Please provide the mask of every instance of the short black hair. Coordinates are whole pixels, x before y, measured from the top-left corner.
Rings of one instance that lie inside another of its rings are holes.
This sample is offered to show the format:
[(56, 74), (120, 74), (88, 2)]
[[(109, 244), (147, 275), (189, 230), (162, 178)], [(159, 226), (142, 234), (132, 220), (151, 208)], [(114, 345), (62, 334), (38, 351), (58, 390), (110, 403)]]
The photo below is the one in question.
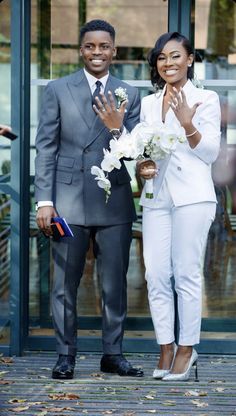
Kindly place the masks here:
[[(150, 51), (147, 59), (150, 66), (151, 74), (151, 81), (153, 85), (159, 88), (163, 88), (166, 82), (162, 79), (157, 70), (157, 59), (167, 42), (171, 40), (175, 40), (178, 42), (180, 42), (185, 49), (188, 56), (192, 54), (194, 55), (194, 50), (188, 38), (178, 32), (167, 32), (160, 36), (157, 40), (153, 49)], [(193, 65), (190, 67), (188, 67), (187, 76), (188, 79), (194, 79), (194, 70)]]
[(80, 32), (80, 43), (81, 45), (84, 36), (87, 32), (96, 31), (104, 31), (109, 33), (113, 41), (115, 41), (115, 30), (113, 26), (107, 22), (103, 20), (97, 19), (87, 22), (84, 26), (81, 27)]

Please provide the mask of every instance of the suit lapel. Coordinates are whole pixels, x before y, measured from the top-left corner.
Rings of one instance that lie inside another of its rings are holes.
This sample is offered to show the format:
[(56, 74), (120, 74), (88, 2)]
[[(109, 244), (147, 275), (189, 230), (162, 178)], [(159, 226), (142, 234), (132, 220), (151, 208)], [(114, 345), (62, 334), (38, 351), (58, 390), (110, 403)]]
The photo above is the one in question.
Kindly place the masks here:
[(71, 82), (68, 83), (68, 87), (72, 96), (74, 102), (78, 110), (81, 117), (84, 121), (90, 130), (92, 126), (96, 117), (96, 115), (92, 107), (92, 98), (90, 88), (86, 78), (84, 74), (83, 70), (77, 73), (75, 79)]

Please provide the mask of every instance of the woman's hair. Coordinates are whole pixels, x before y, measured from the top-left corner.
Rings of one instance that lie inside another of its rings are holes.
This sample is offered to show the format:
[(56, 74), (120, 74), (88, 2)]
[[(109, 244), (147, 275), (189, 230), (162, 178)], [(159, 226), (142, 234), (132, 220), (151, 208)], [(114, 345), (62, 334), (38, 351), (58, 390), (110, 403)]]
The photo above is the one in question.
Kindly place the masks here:
[[(189, 40), (184, 36), (177, 32), (167, 32), (160, 36), (157, 40), (153, 49), (150, 51), (147, 59), (150, 66), (151, 80), (152, 84), (158, 88), (164, 88), (165, 82), (161, 77), (157, 69), (157, 59), (167, 42), (171, 40), (175, 40), (178, 42), (180, 42), (185, 49), (188, 56), (192, 54), (194, 55), (194, 50)], [(194, 75), (194, 70), (193, 65), (190, 67), (188, 67), (187, 76), (188, 79), (193, 79)]]

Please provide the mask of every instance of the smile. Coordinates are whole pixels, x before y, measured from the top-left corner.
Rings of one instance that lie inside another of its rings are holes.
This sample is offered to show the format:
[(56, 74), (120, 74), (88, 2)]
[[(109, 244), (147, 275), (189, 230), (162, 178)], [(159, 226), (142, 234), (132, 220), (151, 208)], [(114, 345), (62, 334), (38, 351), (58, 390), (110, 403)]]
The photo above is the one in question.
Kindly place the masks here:
[(101, 59), (93, 59), (90, 61), (96, 64), (100, 64), (104, 61)]
[(167, 70), (165, 71), (166, 75), (172, 75), (176, 74), (177, 70), (175, 69), (171, 69), (173, 70)]

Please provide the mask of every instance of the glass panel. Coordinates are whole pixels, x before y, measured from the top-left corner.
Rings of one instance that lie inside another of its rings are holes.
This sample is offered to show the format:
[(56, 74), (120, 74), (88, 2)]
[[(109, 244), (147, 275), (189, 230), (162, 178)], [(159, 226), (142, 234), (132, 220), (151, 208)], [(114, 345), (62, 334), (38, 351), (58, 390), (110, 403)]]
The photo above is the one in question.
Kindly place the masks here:
[[(0, 124), (10, 125), (10, 119), (11, 113), (10, 108), (11, 88), (11, 64), (10, 57), (11, 53), (10, 42), (10, 7), (9, 2), (5, 2), (0, 4), (0, 14), (1, 18), (0, 27), (0, 92), (0, 110), (1, 108)], [(4, 181), (9, 180), (10, 160), (10, 144), (9, 140), (0, 135), (0, 175), (4, 174), (5, 176), (7, 170), (8, 178), (2, 178), (0, 177), (0, 181)]]
[[(2, 136), (0, 136), (0, 345), (9, 345), (10, 339), (10, 309), (9, 305), (10, 297), (9, 289), (10, 285), (10, 196), (2, 192), (1, 184), (10, 180), (10, 141)], [(11, 109), (11, 62), (10, 58), (11, 54), (10, 33), (10, 1), (0, 3), (0, 15), (1, 17), (0, 26), (0, 107), (1, 111), (0, 122), (2, 124), (10, 125)]]
[(10, 332), (9, 317), (10, 319), (9, 302), (10, 273), (10, 199), (9, 195), (4, 194), (0, 192), (0, 345), (2, 344), (6, 345), (9, 344)]
[[(31, 97), (31, 174), (33, 182), (35, 149), (34, 144), (44, 80), (63, 76), (79, 69), (82, 65), (79, 55), (79, 34), (80, 24), (86, 14), (86, 21), (95, 18), (107, 19), (116, 29), (117, 36), (116, 43), (118, 50), (117, 57), (112, 66), (111, 72), (121, 79), (132, 80), (149, 80), (149, 72), (146, 60), (147, 53), (159, 35), (167, 30), (168, 22), (168, 1), (158, 0), (149, 0), (148, 5), (140, 0), (136, 1), (130, 0), (107, 0), (87, 1), (69, 0), (65, 1), (55, 0), (41, 2), (36, 0), (32, 0), (32, 21), (31, 76), (32, 80)], [(30, 321), (32, 327), (45, 328), (51, 324), (50, 311), (50, 289), (52, 277), (52, 268), (50, 242), (38, 233), (34, 222), (33, 185), (31, 191), (32, 198), (30, 256)], [(129, 316), (150, 316), (146, 292), (146, 287), (142, 257), (141, 225), (137, 224), (134, 228), (128, 277), (128, 306)], [(91, 249), (88, 254), (83, 278), (80, 286), (78, 298), (78, 314), (82, 316), (101, 316), (100, 291), (96, 273), (96, 268)], [(129, 164), (129, 169), (133, 177), (132, 182), (135, 196), (137, 196), (138, 187), (134, 177), (134, 165)], [(141, 95), (148, 94), (148, 89), (140, 89)], [(84, 10), (82, 4), (87, 4)], [(138, 208), (138, 197), (136, 203)]]
[[(202, 80), (216, 80), (214, 86), (208, 88), (217, 90), (220, 99), (222, 112), (222, 140), (221, 151), (218, 159), (213, 166), (213, 176), (218, 199), (217, 216), (211, 228), (207, 247), (204, 271), (203, 298), (203, 317), (222, 318), (235, 318), (236, 312), (236, 285), (235, 281), (236, 241), (235, 237), (236, 191), (236, 119), (235, 115), (236, 97), (236, 88), (235, 84), (236, 74), (236, 3), (230, 0), (195, 0), (195, 45), (197, 61), (195, 68), (198, 78)], [(226, 79), (228, 87), (223, 86)]]

